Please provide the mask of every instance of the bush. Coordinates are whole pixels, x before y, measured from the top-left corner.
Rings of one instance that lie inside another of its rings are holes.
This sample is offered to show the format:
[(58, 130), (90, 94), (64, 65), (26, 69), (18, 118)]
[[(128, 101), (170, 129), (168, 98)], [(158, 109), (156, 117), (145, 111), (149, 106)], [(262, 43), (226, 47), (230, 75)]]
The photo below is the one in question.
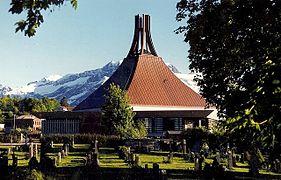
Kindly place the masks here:
[(121, 159), (127, 160), (128, 158), (128, 147), (126, 146), (119, 146), (118, 153), (118, 154)]
[(221, 146), (222, 142), (225, 142), (227, 138), (228, 137), (225, 137), (223, 133), (213, 133), (205, 129), (201, 128), (195, 128), (191, 129), (188, 129), (182, 132), (182, 139), (186, 139), (186, 143), (187, 147), (192, 147), (198, 140), (200, 143), (200, 147), (205, 143), (209, 145), (207, 146), (211, 149), (209, 150), (215, 150), (219, 148)]
[(71, 144), (74, 136), (74, 142), (77, 144), (90, 144), (94, 142), (97, 138), (99, 146), (106, 147), (113, 147), (115, 148), (122, 144), (123, 141), (118, 137), (113, 135), (109, 135), (91, 134), (76, 134), (74, 135), (70, 134), (64, 135), (58, 134), (54, 134), (52, 135), (46, 135), (41, 138), (41, 142), (49, 143), (52, 141), (55, 143), (67, 143)]
[(19, 142), (20, 140), (20, 138), (16, 135), (7, 134), (4, 134), (0, 135), (0, 142), (5, 143), (10, 143), (11, 142), (11, 138), (13, 142)]
[(44, 176), (40, 171), (33, 169), (34, 170), (30, 170), (32, 171), (27, 175), (26, 180), (44, 180)]

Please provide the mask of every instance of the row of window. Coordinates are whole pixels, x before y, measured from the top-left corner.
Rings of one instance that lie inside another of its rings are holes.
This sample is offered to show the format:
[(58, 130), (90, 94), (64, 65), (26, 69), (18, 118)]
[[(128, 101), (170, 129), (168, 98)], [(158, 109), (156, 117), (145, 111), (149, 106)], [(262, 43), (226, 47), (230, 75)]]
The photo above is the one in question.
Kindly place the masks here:
[(188, 120), (181, 118), (143, 118), (144, 121), (147, 129), (148, 133), (160, 133), (166, 131), (172, 130), (177, 131), (181, 131), (185, 129), (192, 128), (196, 126), (201, 126), (201, 120), (196, 121)]

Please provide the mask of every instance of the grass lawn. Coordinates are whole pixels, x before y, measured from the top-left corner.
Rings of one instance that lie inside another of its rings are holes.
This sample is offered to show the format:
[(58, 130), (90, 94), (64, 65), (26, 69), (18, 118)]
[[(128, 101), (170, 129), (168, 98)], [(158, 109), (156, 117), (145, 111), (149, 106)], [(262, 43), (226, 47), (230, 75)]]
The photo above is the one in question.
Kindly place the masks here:
[(120, 159), (118, 155), (114, 150), (113, 148), (100, 148), (99, 151), (100, 151), (99, 154), (100, 167), (107, 168), (129, 168), (127, 164), (128, 163), (125, 163), (123, 159)]
[[(18, 159), (18, 166), (28, 166), (29, 159), (28, 158), (28, 152), (15, 152), (15, 154)], [(12, 165), (12, 154), (9, 154), (8, 159), (9, 159), (8, 163), (11, 167)]]
[[(123, 161), (125, 160), (120, 159), (116, 152), (115, 152), (113, 148), (100, 148), (99, 151), (99, 155), (100, 167), (107, 168), (129, 168), (127, 164)], [(86, 152), (87, 152), (90, 145), (84, 145), (76, 144), (74, 148), (75, 149), (79, 149), (79, 150), (83, 149), (86, 151), (82, 152), (69, 152), (67, 157), (62, 158), (61, 163), (57, 166), (60, 167), (71, 167), (84, 166), (86, 161)], [(47, 157), (53, 158), (57, 157), (57, 153), (47, 153)], [(54, 148), (57, 148), (61, 146), (56, 144), (55, 146), (54, 144)]]
[(190, 169), (194, 168), (194, 163), (190, 163), (183, 159), (184, 158), (177, 157), (173, 157), (173, 162), (171, 163), (165, 163), (166, 159), (167, 161), (167, 156), (154, 155), (144, 154), (139, 154), (140, 160), (143, 168), (146, 165), (144, 164), (148, 164), (148, 168), (152, 168), (153, 164), (154, 163), (158, 163), (160, 167), (160, 169)]
[[(61, 158), (61, 163), (58, 164), (58, 167), (71, 167), (84, 166), (86, 161), (86, 152), (69, 152), (68, 155), (63, 158)], [(53, 159), (54, 158), (58, 156), (58, 153), (47, 153), (46, 155), (51, 158)]]
[[(148, 168), (152, 168), (153, 163), (158, 163), (161, 169), (190, 170), (194, 169), (194, 162), (188, 162), (180, 157), (173, 157), (173, 163), (167, 163), (167, 158), (168, 152), (153, 152), (153, 154), (138, 154), (141, 162), (141, 166), (143, 167), (148, 163)], [(84, 166), (86, 162), (86, 154), (89, 150), (90, 144), (75, 144), (74, 148), (68, 154), (68, 156), (64, 157), (58, 167), (75, 167)], [(124, 160), (119, 158), (117, 152), (115, 152), (114, 148), (106, 148), (104, 147), (99, 149), (99, 155), (100, 167), (105, 168), (129, 168), (128, 164)], [(27, 159), (28, 155), (28, 152), (17, 152), (16, 150), (15, 154), (18, 159), (18, 166), (28, 166), (29, 159)], [(240, 172), (249, 172), (249, 167), (247, 163), (237, 163), (238, 167), (234, 167), (229, 171)], [(281, 175), (276, 173), (270, 172), (266, 170), (260, 170), (260, 174)], [(54, 149), (61, 149), (64, 144), (54, 144)], [(51, 158), (57, 157), (58, 153), (46, 153)], [(205, 159), (205, 163), (212, 165), (213, 159)], [(9, 154), (8, 159), (9, 157), (9, 162), (8, 162), (11, 167), (12, 163), (12, 154)], [(0, 149), (7, 149), (10, 147), (4, 146), (0, 146)], [(227, 166), (226, 162), (221, 163), (225, 166)], [(38, 154), (39, 157), (39, 151)]]

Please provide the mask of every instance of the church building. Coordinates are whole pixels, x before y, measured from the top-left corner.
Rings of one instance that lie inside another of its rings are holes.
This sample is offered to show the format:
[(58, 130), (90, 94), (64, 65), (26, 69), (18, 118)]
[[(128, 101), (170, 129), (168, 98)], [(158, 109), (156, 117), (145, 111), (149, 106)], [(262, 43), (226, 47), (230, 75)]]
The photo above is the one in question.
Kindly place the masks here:
[(210, 125), (210, 120), (209, 115), (215, 110), (211, 108), (207, 109), (205, 99), (186, 85), (179, 79), (171, 71), (160, 56), (156, 52), (151, 36), (150, 29), (150, 16), (146, 15), (137, 15), (135, 18), (135, 27), (133, 41), (131, 47), (127, 56), (119, 67), (107, 81), (77, 106), (75, 108), (73, 112), (94, 112), (99, 113), (105, 101), (105, 95), (110, 84), (113, 83), (119, 85), (121, 89), (126, 90), (131, 100), (130, 104), (136, 114), (136, 119), (142, 119), (145, 121), (148, 132), (150, 136), (161, 136), (168, 131), (181, 131), (187, 128), (192, 128), (196, 126), (205, 126), (208, 128)]

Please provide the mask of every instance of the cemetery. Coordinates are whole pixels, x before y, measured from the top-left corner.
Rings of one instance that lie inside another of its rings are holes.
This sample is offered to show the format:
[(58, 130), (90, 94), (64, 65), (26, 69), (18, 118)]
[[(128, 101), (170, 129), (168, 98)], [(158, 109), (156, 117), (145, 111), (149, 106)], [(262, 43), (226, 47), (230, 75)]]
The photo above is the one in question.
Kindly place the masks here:
[[(106, 140), (99, 137), (94, 137), (86, 143), (75, 142), (75, 139), (81, 142), (78, 137), (71, 136), (58, 138), (59, 135), (53, 138), (42, 138), (40, 143), (29, 143), (22, 145), (6, 146), (0, 145), (0, 161), (1, 177), (8, 179), (12, 178), (30, 170), (34, 169), (42, 172), (45, 177), (60, 179), (67, 179), (75, 177), (90, 179), (93, 177), (104, 179), (111, 176), (120, 177), (126, 177), (126, 179), (151, 179), (152, 176), (158, 179), (180, 179), (197, 178), (202, 179), (227, 177), (225, 178), (235, 179), (251, 177), (249, 173), (249, 163), (247, 153), (240, 153), (233, 147), (228, 144), (219, 151), (209, 148), (207, 142), (201, 144), (198, 152), (195, 147), (189, 147), (185, 139), (175, 141), (171, 139), (139, 139), (121, 140), (114, 145), (107, 144), (117, 137), (110, 137)], [(260, 167), (260, 177), (268, 179), (274, 178), (281, 178), (281, 164), (279, 159), (275, 159), (272, 164), (266, 164), (265, 160)], [(59, 140), (64, 139), (64, 141)]]
[[(5, 123), (5, 131), (0, 127), (0, 179), (54, 179), (58, 180), (79, 179), (124, 179), (128, 180), (169, 179), (281, 179), (281, 138), (280, 134), (281, 76), (280, 40), (281, 3), (277, 1), (253, 1), (237, 0), (233, 1), (179, 0), (176, 4), (176, 21), (186, 22), (171, 32), (184, 35), (184, 42), (188, 43), (188, 53), (189, 69), (198, 88), (194, 89), (181, 79), (159, 55), (152, 40), (151, 31), (151, 16), (144, 14), (135, 16), (133, 40), (127, 55), (112, 74), (104, 78), (98, 87), (90, 87), (94, 76), (85, 78), (82, 72), (79, 76), (84, 78), (77, 80), (75, 75), (66, 75), (71, 81), (67, 81), (67, 88), (60, 85), (67, 80), (54, 80), (56, 88), (45, 78), (37, 82), (31, 98), (11, 97), (3, 92), (0, 99), (0, 121)], [(64, 0), (41, 1), (27, 0), (21, 1), (11, 0), (11, 14), (27, 13), (27, 19), (16, 23), (16, 32), (20, 31), (29, 37), (34, 36), (36, 30), (44, 21), (42, 11), (48, 9), (52, 12), (54, 6), (64, 6)], [(60, 103), (51, 98), (60, 98), (52, 93), (45, 93), (41, 87), (46, 81), (48, 89), (54, 89), (58, 92), (65, 91), (69, 98), (82, 98), (70, 107), (64, 100)], [(111, 19), (109, 28), (103, 28), (101, 23), (94, 22), (101, 27), (96, 29), (110, 30), (114, 33), (120, 33), (114, 37), (122, 36), (118, 29), (123, 25), (116, 25)], [(166, 46), (170, 59), (183, 50), (172, 52), (168, 37), (163, 36), (165, 40), (161, 44)], [(25, 55), (15, 47), (11, 54)], [(77, 0), (70, 0), (71, 6), (77, 9)], [(85, 97), (69, 92), (80, 90)], [(106, 36), (99, 45), (108, 44)], [(80, 56), (78, 64), (87, 64), (81, 61), (86, 57)], [(67, 90), (75, 81), (75, 90)], [(0, 90), (12, 89), (4, 87), (0, 84)], [(32, 48), (32, 53), (43, 52)], [(110, 9), (109, 14), (119, 15)], [(126, 42), (120, 39), (119, 44)], [(86, 70), (87, 77), (91, 72)], [(48, 56), (51, 51), (46, 49)], [(161, 11), (167, 13), (161, 6)], [(104, 23), (106, 18), (100, 18)], [(105, 49), (106, 54), (112, 54)], [(43, 70), (53, 68), (48, 66)], [(36, 94), (41, 91), (45, 94)], [(21, 48), (28, 52), (27, 48)], [(24, 56), (18, 56), (25, 60)]]

